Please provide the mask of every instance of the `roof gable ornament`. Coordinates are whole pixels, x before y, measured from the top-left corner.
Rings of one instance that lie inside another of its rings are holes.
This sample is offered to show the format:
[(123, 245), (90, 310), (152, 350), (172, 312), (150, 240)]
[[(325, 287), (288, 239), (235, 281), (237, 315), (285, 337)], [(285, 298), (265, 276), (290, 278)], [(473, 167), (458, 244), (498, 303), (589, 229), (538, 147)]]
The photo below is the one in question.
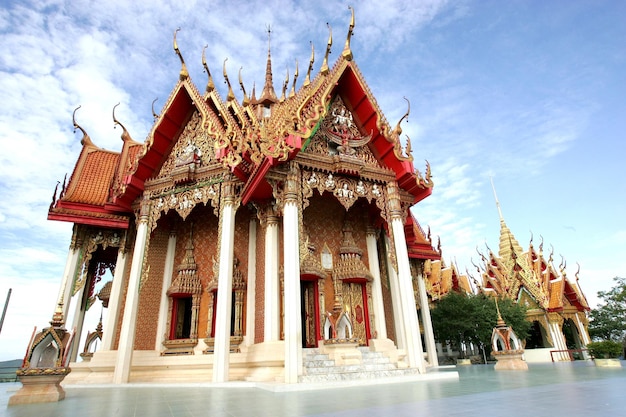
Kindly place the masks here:
[(352, 113), (345, 105), (340, 97), (336, 97), (332, 104), (328, 115), (322, 123), (321, 132), (327, 140), (335, 144), (337, 153), (344, 155), (354, 156), (356, 153), (356, 148), (366, 145), (372, 138), (372, 132), (368, 135), (362, 135), (354, 121)]
[(215, 85), (213, 79), (213, 78), (207, 64), (205, 55), (205, 51), (208, 46), (208, 44), (203, 47), (202, 54), (202, 63), (204, 70), (207, 74), (208, 76), (208, 80), (206, 88), (206, 93), (210, 93), (215, 89)]
[(83, 133), (83, 137), (81, 139), (81, 145), (86, 146), (95, 146), (86, 132), (81, 126), (77, 124), (75, 117), (77, 110), (81, 108), (80, 104), (74, 111), (72, 117), (73, 120), (74, 134), (78, 128)]
[(310, 42), (311, 48), (311, 55), (308, 68), (307, 73), (305, 80), (303, 84), (304, 87), (310, 85), (311, 81), (311, 74), (313, 67), (315, 54), (314, 51), (314, 46), (312, 41)]
[(181, 62), (181, 69), (179, 75), (179, 79), (182, 81), (186, 80), (189, 76), (189, 74), (185, 63), (181, 53), (178, 47), (177, 40), (176, 35), (177, 37), (177, 32), (180, 31), (180, 28), (177, 28), (174, 33), (173, 45), (175, 53), (177, 54)]
[(228, 87), (227, 100), (227, 101), (231, 101), (235, 99), (234, 93), (226, 71), (226, 63), (228, 59), (229, 58), (225, 58), (223, 64), (223, 74), (225, 81)]
[(355, 26), (355, 17), (354, 10), (352, 6), (347, 6), (351, 12), (351, 20), (344, 48), (342, 52), (342, 56), (348, 61), (351, 61), (353, 58), (353, 56), (350, 45), (351, 38), (353, 34), (353, 30)]
[(242, 106), (246, 107), (250, 104), (250, 100), (247, 95), (243, 82), (242, 75), (241, 76), (242, 68), (244, 67), (240, 67), (239, 72), (239, 81), (240, 87), (243, 93), (243, 97)]
[(332, 40), (332, 28), (328, 22), (327, 26), (329, 30), (329, 36), (326, 49), (325, 55), (322, 66), (320, 70), (320, 74), (327, 75), (329, 72), (328, 59), (330, 52), (331, 54)]
[(118, 124), (123, 130), (122, 135), (121, 134), (121, 139), (125, 142), (133, 139), (131, 137), (124, 125), (116, 119), (115, 112), (116, 107), (120, 105), (120, 103), (117, 103), (113, 108), (112, 112), (112, 116), (114, 123), (114, 127), (115, 129)]
[(154, 105), (158, 99), (158, 97), (154, 99), (151, 106), (153, 117), (154, 121), (156, 122), (156, 121), (159, 117), (159, 115), (155, 112)]

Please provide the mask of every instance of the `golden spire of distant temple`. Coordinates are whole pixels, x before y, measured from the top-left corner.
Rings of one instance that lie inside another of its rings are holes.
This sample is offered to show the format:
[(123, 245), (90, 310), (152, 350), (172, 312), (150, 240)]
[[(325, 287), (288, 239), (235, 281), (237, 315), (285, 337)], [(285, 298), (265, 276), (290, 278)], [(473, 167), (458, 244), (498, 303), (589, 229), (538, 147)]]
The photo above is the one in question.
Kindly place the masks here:
[(522, 254), (523, 250), (513, 234), (506, 224), (503, 217), (499, 201), (496, 192), (492, 177), (490, 177), (493, 192), (500, 220), (500, 229), (499, 256), (504, 259), (509, 259), (514, 256), (518, 256)]

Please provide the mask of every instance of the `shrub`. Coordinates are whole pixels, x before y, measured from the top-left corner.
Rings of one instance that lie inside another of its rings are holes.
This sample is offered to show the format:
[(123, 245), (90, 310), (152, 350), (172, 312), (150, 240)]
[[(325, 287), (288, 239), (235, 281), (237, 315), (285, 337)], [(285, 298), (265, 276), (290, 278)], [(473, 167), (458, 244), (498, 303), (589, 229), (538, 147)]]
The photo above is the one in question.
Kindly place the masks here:
[(587, 345), (587, 347), (594, 358), (617, 358), (621, 355), (622, 351), (622, 345), (621, 343), (609, 340), (597, 342), (592, 342)]

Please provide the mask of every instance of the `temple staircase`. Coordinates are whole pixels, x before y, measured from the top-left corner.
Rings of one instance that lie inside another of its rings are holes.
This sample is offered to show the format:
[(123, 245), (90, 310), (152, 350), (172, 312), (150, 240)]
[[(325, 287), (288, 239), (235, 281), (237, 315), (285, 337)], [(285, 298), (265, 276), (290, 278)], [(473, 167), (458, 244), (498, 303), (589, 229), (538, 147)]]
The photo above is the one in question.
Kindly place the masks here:
[(358, 347), (361, 355), (360, 363), (356, 364), (349, 364), (337, 365), (334, 360), (330, 359), (329, 355), (320, 352), (320, 349), (314, 348), (303, 349), (304, 370), (303, 375), (299, 377), (299, 382), (307, 383), (347, 381), (373, 379), (388, 378), (417, 375), (419, 371), (407, 368), (403, 369), (398, 368), (397, 365), (391, 362), (389, 357), (385, 356), (382, 352), (374, 352), (366, 347)]

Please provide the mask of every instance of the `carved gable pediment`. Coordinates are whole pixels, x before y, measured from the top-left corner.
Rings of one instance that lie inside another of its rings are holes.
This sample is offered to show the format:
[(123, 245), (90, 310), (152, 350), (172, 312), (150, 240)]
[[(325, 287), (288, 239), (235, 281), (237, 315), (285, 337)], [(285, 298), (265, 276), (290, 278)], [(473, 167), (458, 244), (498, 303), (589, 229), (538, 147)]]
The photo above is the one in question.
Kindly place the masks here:
[(181, 183), (188, 182), (193, 179), (193, 175), (197, 169), (206, 166), (215, 161), (215, 154), (214, 139), (209, 133), (207, 127), (203, 125), (201, 116), (199, 112), (195, 111), (189, 120), (171, 151), (169, 156), (158, 173), (157, 178), (165, 178), (172, 177), (175, 183)]
[(364, 134), (358, 125), (358, 120), (348, 108), (340, 96), (336, 96), (331, 103), (329, 110), (324, 118), (321, 122), (319, 128), (312, 138), (306, 150), (308, 152), (329, 156), (338, 156), (346, 159), (350, 158), (375, 167), (381, 167), (376, 158), (371, 151), (368, 145), (372, 138), (372, 132)]

